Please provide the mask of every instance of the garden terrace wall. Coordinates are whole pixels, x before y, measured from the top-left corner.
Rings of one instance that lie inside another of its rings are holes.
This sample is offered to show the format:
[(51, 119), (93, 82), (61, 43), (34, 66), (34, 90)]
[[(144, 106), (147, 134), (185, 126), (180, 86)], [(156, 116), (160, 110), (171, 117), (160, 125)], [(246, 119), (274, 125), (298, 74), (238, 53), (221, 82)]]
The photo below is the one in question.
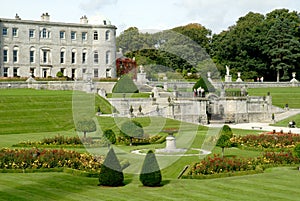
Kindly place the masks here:
[[(5, 82), (0, 82), (0, 89), (17, 88), (30, 88), (37, 89), (58, 90), (73, 90), (76, 83), (76, 89), (79, 90), (86, 91), (87, 83), (82, 81), (75, 81), (77, 82), (71, 81), (35, 81), (37, 82), (16, 81), (12, 82), (4, 81)], [(99, 89), (104, 89), (107, 93), (111, 93), (112, 89), (115, 84), (115, 82), (94, 82), (92, 83), (93, 87), (93, 89), (96, 93)]]

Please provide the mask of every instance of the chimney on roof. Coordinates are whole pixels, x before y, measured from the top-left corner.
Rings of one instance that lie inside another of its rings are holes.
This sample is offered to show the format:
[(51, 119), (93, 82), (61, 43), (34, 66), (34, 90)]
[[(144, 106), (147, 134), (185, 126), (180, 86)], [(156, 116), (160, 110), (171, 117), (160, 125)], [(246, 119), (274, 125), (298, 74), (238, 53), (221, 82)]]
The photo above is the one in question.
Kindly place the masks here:
[(83, 24), (88, 24), (88, 17), (87, 19), (86, 15), (82, 16), (80, 19), (80, 23)]
[(50, 15), (47, 13), (43, 13), (41, 16), (41, 21), (44, 21), (49, 22), (50, 20)]
[(21, 19), (17, 13), (16, 12), (15, 19), (17, 20), (21, 20)]

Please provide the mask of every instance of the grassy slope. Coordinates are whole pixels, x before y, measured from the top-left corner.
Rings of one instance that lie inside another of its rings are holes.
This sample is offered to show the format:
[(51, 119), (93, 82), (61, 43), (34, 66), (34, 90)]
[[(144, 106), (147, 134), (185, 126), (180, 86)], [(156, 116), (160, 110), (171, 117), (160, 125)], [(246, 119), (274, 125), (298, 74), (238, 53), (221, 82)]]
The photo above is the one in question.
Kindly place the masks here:
[[(97, 186), (98, 180), (95, 178), (78, 177), (63, 173), (36, 173), (24, 174), (4, 173), (0, 174), (0, 200), (92, 200), (153, 200), (157, 199), (164, 200), (271, 200), (294, 200), (299, 197), (298, 186), (300, 185), (299, 172), (290, 168), (279, 168), (267, 170), (267, 173), (256, 175), (207, 180), (177, 180), (176, 178), (184, 166), (200, 159), (197, 157), (182, 157), (172, 165), (162, 171), (165, 184), (162, 188), (146, 188), (141, 186), (137, 176), (126, 175), (127, 186), (116, 188), (106, 188)], [(62, 121), (62, 125), (71, 120), (70, 124), (72, 125), (72, 115), (70, 109), (61, 114), (59, 110), (68, 108), (71, 109), (70, 102), (71, 92), (24, 90), (0, 90), (0, 129), (1, 136), (0, 147), (8, 147), (22, 140), (36, 140), (41, 139), (46, 136), (58, 134), (67, 135), (77, 135), (73, 130), (66, 131), (68, 127), (62, 126), (58, 128), (53, 127), (54, 123), (58, 120)], [(226, 156), (235, 155), (248, 157), (258, 155), (259, 152), (234, 149), (225, 149)], [(114, 124), (114, 119), (99, 117), (98, 119), (102, 129), (112, 128), (118, 133), (118, 129)], [(198, 134), (192, 146), (199, 148), (202, 143), (206, 133), (206, 129), (200, 126)], [(43, 118), (40, 114), (50, 110), (51, 115), (46, 118), (44, 130), (40, 128), (40, 123), (34, 123)], [(239, 135), (243, 135), (255, 132), (233, 129), (234, 134)], [(174, 127), (178, 126), (178, 121), (167, 120), (167, 127)], [(29, 128), (23, 126), (24, 122), (28, 121), (27, 109), (32, 120)], [(137, 119), (145, 126), (149, 125), (150, 119)], [(5, 128), (1, 123), (6, 119), (11, 121)], [(40, 109), (36, 114), (30, 104)], [(212, 152), (217, 153), (221, 152), (220, 148), (214, 148)], [(65, 106), (66, 108), (61, 108), (60, 102), (68, 102)], [(9, 134), (15, 132), (15, 130), (26, 134)], [(131, 147), (126, 147), (125, 150), (130, 151)], [(191, 129), (188, 123), (185, 128)], [(151, 119), (154, 121), (162, 121), (159, 119)], [(25, 110), (14, 108), (28, 108)], [(5, 117), (11, 115), (9, 119)], [(64, 131), (59, 131), (62, 127)]]
[(126, 178), (126, 186), (114, 188), (97, 186), (98, 182), (98, 178), (90, 178), (74, 176), (63, 173), (30, 173), (22, 174), (18, 173), (0, 174), (0, 200), (95, 200), (188, 200), (245, 200), (275, 201), (284, 200), (297, 200), (300, 195), (298, 187), (300, 186), (300, 172), (294, 168), (286, 167), (269, 169), (265, 174), (253, 175), (205, 180), (164, 180), (165, 185), (161, 187), (153, 188), (142, 187), (137, 176)]
[[(55, 91), (45, 90), (23, 89), (7, 89), (5, 90), (0, 90), (0, 135), (5, 134), (32, 133), (59, 131), (65, 131), (74, 128), (74, 125), (72, 113), (72, 97), (73, 91)], [(100, 106), (102, 112), (106, 113), (110, 113), (111, 109), (108, 102), (97, 95), (95, 99), (95, 107)]]
[(288, 104), (290, 108), (300, 108), (300, 88), (298, 87), (293, 87), (289, 88), (260, 88), (248, 89), (248, 91), (249, 95), (260, 96), (266, 96), (268, 91), (272, 97), (273, 105), (283, 108), (286, 105), (284, 104)]

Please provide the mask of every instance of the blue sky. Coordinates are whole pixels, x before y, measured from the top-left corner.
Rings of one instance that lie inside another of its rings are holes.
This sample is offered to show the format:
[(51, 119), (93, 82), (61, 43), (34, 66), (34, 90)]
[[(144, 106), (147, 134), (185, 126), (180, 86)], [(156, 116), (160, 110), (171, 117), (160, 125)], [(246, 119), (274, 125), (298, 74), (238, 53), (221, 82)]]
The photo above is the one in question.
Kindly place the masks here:
[(118, 33), (132, 26), (135, 26), (142, 30), (148, 29), (159, 30), (167, 29), (191, 23), (199, 23), (216, 33), (226, 29), (235, 23), (238, 18), (245, 15), (251, 11), (265, 14), (277, 8), (287, 8), (290, 10), (300, 11), (300, 0), (53, 0), (49, 1), (33, 0), (10, 0), (0, 4), (0, 18), (13, 18), (17, 12), (22, 19), (31, 20), (39, 20), (42, 13), (48, 12), (51, 17), (51, 21), (66, 22), (71, 22), (78, 23), (81, 16), (85, 15), (89, 18), (96, 15), (104, 16), (111, 20), (112, 24), (116, 25), (118, 29)]

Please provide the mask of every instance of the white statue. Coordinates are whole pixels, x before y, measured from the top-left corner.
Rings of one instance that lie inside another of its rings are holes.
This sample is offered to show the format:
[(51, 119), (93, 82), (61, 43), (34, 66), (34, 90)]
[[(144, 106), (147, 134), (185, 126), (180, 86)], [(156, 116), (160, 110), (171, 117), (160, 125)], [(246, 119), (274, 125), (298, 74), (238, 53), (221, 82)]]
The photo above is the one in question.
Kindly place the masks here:
[(226, 75), (229, 76), (229, 71), (230, 69), (228, 68), (230, 67), (226, 65)]
[(141, 64), (139, 68), (140, 69), (140, 73), (144, 73), (144, 68)]

